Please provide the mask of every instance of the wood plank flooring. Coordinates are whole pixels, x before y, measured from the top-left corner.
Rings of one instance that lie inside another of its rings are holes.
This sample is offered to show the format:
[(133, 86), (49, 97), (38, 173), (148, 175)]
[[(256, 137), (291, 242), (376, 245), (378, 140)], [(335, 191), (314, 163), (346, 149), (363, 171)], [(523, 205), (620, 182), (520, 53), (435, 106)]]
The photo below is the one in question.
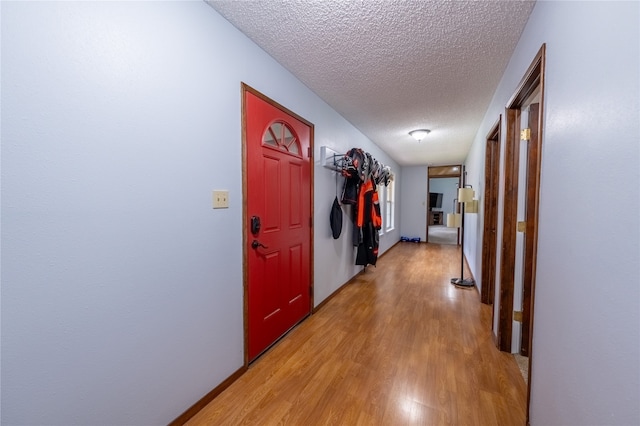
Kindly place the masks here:
[(458, 288), (450, 284), (450, 279), (460, 274), (460, 248), (454, 245), (399, 243), (380, 258), (377, 267), (368, 267), (317, 312), (303, 322), (249, 367), (248, 371), (191, 419), (187, 425), (499, 425), (525, 425), (526, 387), (515, 360), (510, 354), (499, 352), (491, 341), (491, 308), (481, 304), (477, 290)]

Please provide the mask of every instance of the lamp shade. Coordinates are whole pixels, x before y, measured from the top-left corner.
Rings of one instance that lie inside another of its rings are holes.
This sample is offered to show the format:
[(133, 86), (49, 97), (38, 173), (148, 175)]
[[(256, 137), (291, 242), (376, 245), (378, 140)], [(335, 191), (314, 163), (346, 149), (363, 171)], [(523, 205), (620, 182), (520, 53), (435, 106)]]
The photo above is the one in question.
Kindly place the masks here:
[(468, 213), (478, 213), (478, 201), (477, 199), (473, 199), (471, 202), (467, 202), (465, 205), (465, 212)]
[(447, 227), (452, 228), (458, 228), (460, 227), (461, 219), (461, 214), (453, 213), (448, 213), (447, 216)]
[(474, 196), (474, 192), (472, 188), (459, 188), (458, 191), (458, 201), (461, 202), (467, 202), (472, 201)]

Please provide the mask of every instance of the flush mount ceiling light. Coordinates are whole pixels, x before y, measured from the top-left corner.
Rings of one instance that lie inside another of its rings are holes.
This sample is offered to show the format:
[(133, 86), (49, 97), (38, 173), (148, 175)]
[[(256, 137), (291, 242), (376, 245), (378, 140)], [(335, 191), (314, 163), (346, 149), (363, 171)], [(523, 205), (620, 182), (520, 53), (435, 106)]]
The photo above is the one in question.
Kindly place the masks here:
[(424, 138), (430, 133), (430, 130), (426, 129), (419, 129), (409, 132), (409, 134), (413, 137), (419, 142)]

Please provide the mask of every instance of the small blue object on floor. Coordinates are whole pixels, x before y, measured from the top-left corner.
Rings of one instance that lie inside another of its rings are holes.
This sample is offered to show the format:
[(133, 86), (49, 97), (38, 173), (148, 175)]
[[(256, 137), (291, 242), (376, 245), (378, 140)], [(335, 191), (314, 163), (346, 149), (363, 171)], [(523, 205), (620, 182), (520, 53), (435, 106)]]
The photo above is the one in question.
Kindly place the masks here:
[(421, 240), (421, 238), (419, 237), (415, 237), (411, 238), (409, 237), (401, 236), (400, 241), (403, 242), (415, 242), (419, 243)]

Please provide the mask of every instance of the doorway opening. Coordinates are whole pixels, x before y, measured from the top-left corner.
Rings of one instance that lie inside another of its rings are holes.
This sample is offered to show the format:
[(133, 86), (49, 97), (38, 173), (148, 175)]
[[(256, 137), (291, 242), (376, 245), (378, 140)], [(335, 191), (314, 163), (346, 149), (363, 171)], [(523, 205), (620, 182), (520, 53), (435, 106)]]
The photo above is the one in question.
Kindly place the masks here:
[(430, 166), (428, 170), (427, 193), (427, 219), (426, 242), (440, 244), (459, 244), (459, 228), (448, 228), (446, 225), (446, 218), (448, 213), (458, 213), (458, 204), (454, 202), (457, 197), (457, 191), (461, 182), (462, 170), (462, 165), (450, 165), (448, 166)]
[[(501, 137), (500, 128), (502, 117), (501, 114), (497, 121), (492, 128), (486, 138), (484, 198), (484, 217), (482, 255), (482, 275), (481, 302), (493, 306), (495, 295), (496, 267), (497, 255), (498, 198), (499, 184), (500, 152)], [(494, 329), (494, 339), (497, 339), (497, 337)]]
[(529, 421), (529, 412), (531, 385), (531, 358), (536, 264), (537, 256), (538, 210), (540, 187), (541, 153), (543, 120), (545, 59), (546, 45), (543, 44), (535, 57), (506, 107), (506, 119), (504, 169), (504, 194), (502, 240), (499, 286), (499, 301), (493, 311), (498, 313), (498, 326), (497, 341), (500, 350), (528, 356), (527, 371), (527, 425)]

